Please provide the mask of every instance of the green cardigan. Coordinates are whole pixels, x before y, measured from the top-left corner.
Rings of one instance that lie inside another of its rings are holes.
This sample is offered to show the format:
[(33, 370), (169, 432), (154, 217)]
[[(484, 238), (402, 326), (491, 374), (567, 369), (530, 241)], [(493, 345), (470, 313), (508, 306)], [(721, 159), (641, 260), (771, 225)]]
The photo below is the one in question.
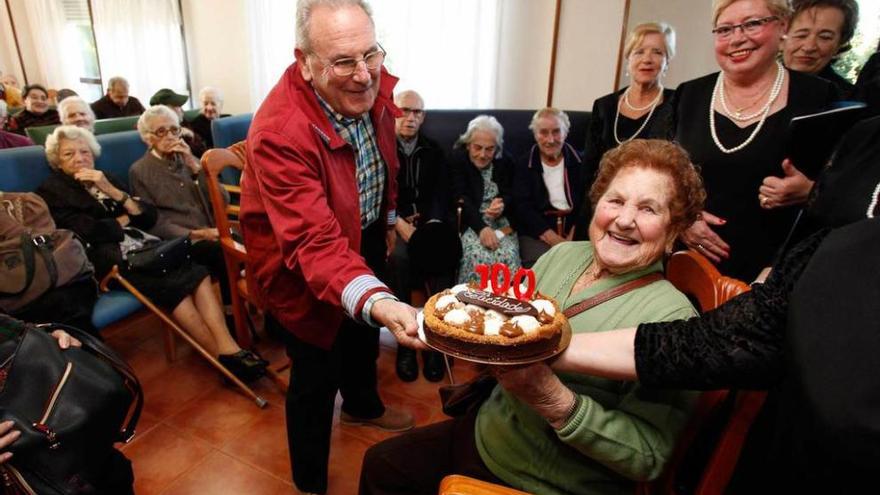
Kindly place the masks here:
[[(685, 425), (698, 393), (642, 388), (638, 382), (625, 382), (572, 374), (560, 374), (561, 380), (579, 396), (578, 407), (570, 420), (558, 432), (530, 408), (498, 386), (479, 410), (475, 430), (476, 444), (482, 459), (492, 473), (514, 487), (537, 494), (589, 494), (633, 493), (633, 480), (649, 480), (659, 476), (672, 453), (678, 435)], [(686, 297), (666, 281), (662, 280), (629, 292), (579, 314), (570, 320), (574, 333), (601, 331), (636, 326), (641, 322), (667, 321), (695, 316), (696, 312)], [(577, 294), (568, 296), (575, 281), (593, 260), (593, 248), (589, 242), (567, 242), (556, 246), (540, 258), (534, 267), (539, 291), (556, 299), (562, 308), (567, 308), (589, 297), (646, 274), (663, 270), (661, 261), (639, 271), (600, 281)]]

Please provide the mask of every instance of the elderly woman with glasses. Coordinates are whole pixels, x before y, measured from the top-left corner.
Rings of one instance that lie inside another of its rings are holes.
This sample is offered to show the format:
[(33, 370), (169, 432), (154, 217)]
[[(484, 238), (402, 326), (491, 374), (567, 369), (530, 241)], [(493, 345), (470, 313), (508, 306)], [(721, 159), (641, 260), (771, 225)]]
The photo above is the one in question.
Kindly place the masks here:
[(73, 230), (88, 247), (88, 257), (95, 267), (96, 278), (101, 279), (116, 265), (128, 280), (158, 305), (168, 309), (180, 325), (204, 347), (218, 356), (221, 363), (242, 379), (254, 379), (265, 374), (265, 362), (249, 351), (241, 349), (231, 337), (223, 318), (222, 308), (212, 289), (207, 270), (200, 265), (186, 263), (175, 269), (160, 273), (127, 268), (126, 257), (132, 250), (145, 246), (151, 239), (145, 232), (157, 222), (157, 212), (154, 206), (141, 198), (131, 196), (121, 181), (93, 167), (95, 158), (100, 152), (100, 147), (90, 131), (74, 126), (60, 126), (46, 140), (46, 155), (52, 172), (36, 191), (45, 200), (58, 227)]
[(452, 158), (453, 199), (461, 204), (461, 227), (464, 231), (461, 238), (463, 254), (460, 264), (459, 283), (471, 282), (475, 276), (472, 268), (477, 264), (492, 264), (498, 262), (506, 264), (514, 271), (521, 265), (517, 234), (512, 231), (507, 217), (509, 210), (513, 207), (512, 190), (513, 162), (502, 153), (504, 129), (493, 116), (480, 115), (469, 122), (466, 132), (459, 137), (455, 146), (461, 149)]
[(158, 221), (150, 229), (150, 233), (165, 239), (187, 236), (193, 241), (191, 252), (194, 261), (208, 268), (214, 279), (220, 283), (224, 302), (229, 303), (229, 290), (223, 254), (219, 242), (219, 233), (214, 224), (214, 218), (207, 192), (200, 186), (206, 180), (198, 180), (201, 169), (199, 162), (193, 155), (182, 137), (177, 113), (165, 105), (156, 105), (147, 109), (138, 119), (138, 130), (148, 149), (144, 156), (135, 162), (129, 170), (129, 179), (133, 193), (155, 206), (159, 213)]
[(681, 84), (674, 95), (671, 135), (689, 152), (694, 163), (700, 164), (708, 195), (705, 212), (682, 236), (685, 243), (716, 263), (721, 273), (745, 280), (752, 280), (762, 268), (768, 266), (792, 225), (797, 212), (794, 205), (804, 201), (813, 184), (785, 156), (786, 138), (789, 124), (793, 117), (823, 110), (837, 98), (831, 83), (788, 70), (776, 59), (788, 22), (790, 11), (787, 0), (714, 0), (714, 55), (721, 71)]

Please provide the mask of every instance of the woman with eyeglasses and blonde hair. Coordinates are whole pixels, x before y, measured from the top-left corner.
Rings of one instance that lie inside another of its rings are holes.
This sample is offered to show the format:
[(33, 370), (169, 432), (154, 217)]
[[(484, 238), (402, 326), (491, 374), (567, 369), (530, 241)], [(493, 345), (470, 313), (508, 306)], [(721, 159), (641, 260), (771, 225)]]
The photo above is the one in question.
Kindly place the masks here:
[(599, 163), (605, 152), (625, 142), (638, 138), (643, 139), (665, 137), (665, 128), (671, 108), (669, 103), (674, 91), (663, 86), (662, 80), (675, 53), (675, 31), (670, 25), (660, 22), (648, 22), (637, 25), (630, 34), (624, 49), (624, 57), (630, 82), (629, 86), (597, 99), (594, 103), (584, 151), (585, 174), (590, 184), (597, 171)]
[(700, 165), (708, 196), (705, 210), (700, 217), (682, 236), (683, 242), (717, 264), (723, 274), (750, 281), (765, 267), (771, 264), (773, 256), (790, 230), (798, 210), (795, 205), (804, 202), (813, 184), (784, 156), (788, 127), (792, 117), (822, 111), (838, 97), (831, 83), (787, 69), (776, 60), (791, 11), (787, 0), (715, 0), (712, 32), (716, 59), (721, 71), (681, 84), (673, 98), (672, 136), (689, 152), (693, 162)]

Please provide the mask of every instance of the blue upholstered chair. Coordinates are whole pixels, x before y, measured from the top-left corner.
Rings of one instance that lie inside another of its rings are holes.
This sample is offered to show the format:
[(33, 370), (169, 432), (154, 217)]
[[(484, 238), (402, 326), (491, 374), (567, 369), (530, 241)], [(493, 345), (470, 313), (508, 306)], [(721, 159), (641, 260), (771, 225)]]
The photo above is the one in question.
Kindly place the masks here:
[[(232, 116), (219, 118), (212, 121), (211, 129), (215, 148), (227, 148), (236, 143), (246, 139), (253, 116), (251, 112)], [(227, 168), (222, 171), (221, 176), (223, 183), (237, 186), (240, 182), (240, 171), (231, 168)]]

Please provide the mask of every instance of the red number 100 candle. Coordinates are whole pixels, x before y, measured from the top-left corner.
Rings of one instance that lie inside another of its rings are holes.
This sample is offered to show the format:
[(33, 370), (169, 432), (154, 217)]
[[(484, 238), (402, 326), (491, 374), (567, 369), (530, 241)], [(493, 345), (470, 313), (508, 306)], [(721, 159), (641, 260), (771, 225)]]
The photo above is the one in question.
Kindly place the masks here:
[[(516, 273), (511, 282), (511, 276), (509, 267), (502, 263), (495, 263), (490, 267), (485, 264), (481, 264), (475, 265), (474, 270), (480, 277), (480, 289), (485, 290), (491, 285), (492, 292), (496, 295), (504, 295), (512, 286), (515, 297), (521, 300), (530, 300), (534, 292), (536, 284), (536, 280), (534, 272), (530, 269), (520, 268)], [(522, 285), (523, 279), (526, 279), (526, 291), (522, 293)]]

